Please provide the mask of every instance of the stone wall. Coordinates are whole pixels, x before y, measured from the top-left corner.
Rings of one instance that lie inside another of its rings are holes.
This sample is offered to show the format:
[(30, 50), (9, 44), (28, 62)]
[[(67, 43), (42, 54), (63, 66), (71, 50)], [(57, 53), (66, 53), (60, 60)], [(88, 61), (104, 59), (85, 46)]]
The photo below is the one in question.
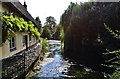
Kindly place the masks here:
[(42, 47), (39, 43), (39, 46), (37, 43), (33, 45), (28, 48), (28, 50), (25, 49), (20, 52), (19, 52), (11, 57), (7, 58), (2, 60), (2, 77), (3, 79), (8, 78), (15, 78), (19, 76), (25, 72), (27, 71), (27, 70), (38, 57), (41, 51)]

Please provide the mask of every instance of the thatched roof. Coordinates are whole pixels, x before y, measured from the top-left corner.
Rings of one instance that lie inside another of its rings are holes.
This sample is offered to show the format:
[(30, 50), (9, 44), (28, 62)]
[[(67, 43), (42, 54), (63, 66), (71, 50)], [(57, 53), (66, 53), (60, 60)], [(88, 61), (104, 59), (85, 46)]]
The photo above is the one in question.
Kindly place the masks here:
[(19, 14), (27, 20), (33, 21), (32, 22), (36, 25), (37, 25), (34, 19), (24, 6), (19, 2), (2, 2), (2, 4), (8, 6), (9, 10), (15, 13), (17, 12)]

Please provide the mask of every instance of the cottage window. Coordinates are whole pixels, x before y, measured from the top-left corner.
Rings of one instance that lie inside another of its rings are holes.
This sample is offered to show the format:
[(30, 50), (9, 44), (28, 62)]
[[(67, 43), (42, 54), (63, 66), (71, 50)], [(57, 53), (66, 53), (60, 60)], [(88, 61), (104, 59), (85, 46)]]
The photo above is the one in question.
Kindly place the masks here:
[(12, 51), (16, 49), (15, 44), (15, 37), (11, 37), (10, 42), (10, 51)]
[(30, 35), (29, 37), (29, 41), (31, 44), (32, 40), (32, 37)]
[(30, 35), (29, 40), (30, 44), (35, 42), (35, 37), (31, 36)]
[(26, 46), (26, 36), (28, 35), (24, 35), (23, 38), (23, 46)]

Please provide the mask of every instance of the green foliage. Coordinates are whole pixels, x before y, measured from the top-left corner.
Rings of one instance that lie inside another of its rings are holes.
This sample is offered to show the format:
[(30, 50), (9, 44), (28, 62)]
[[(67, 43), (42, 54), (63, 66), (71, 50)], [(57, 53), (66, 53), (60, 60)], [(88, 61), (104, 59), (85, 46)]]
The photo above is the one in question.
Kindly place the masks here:
[(95, 73), (95, 72), (86, 71), (84, 68), (78, 67), (74, 66), (76, 67), (72, 66), (70, 66), (69, 70), (68, 68), (69, 72), (68, 72), (71, 76), (72, 74), (72, 77), (66, 78), (64, 79), (107, 79), (103, 77), (105, 76)]
[(44, 38), (51, 39), (52, 37), (51, 31), (50, 30), (48, 26), (44, 26), (43, 29), (43, 33), (42, 31), (41, 37)]
[(61, 26), (62, 25), (58, 24), (55, 29), (55, 31), (52, 36), (54, 38), (52, 39), (59, 40), (60, 40)]
[(3, 13), (2, 18), (2, 34), (3, 38), (2, 39), (2, 43), (6, 42), (5, 41), (10, 39), (10, 37), (15, 35), (15, 32), (24, 32), (22, 31), (26, 32), (26, 31), (30, 34), (39, 38), (40, 37), (40, 33), (39, 33), (37, 28), (35, 28), (33, 23), (30, 21), (26, 22), (28, 21), (26, 21), (22, 18), (13, 17), (13, 14), (11, 13)]
[(108, 32), (114, 37), (118, 39), (120, 39), (120, 31), (116, 30), (115, 29), (115, 33), (114, 31), (109, 28), (111, 27), (108, 27), (104, 22), (104, 25)]
[(52, 34), (54, 33), (56, 25), (56, 19), (52, 16), (48, 16), (46, 19), (45, 25), (46, 27), (47, 25), (50, 30)]
[(117, 69), (112, 75), (110, 79), (120, 79), (120, 69)]
[(61, 42), (64, 43), (64, 31), (62, 27), (61, 30), (60, 34)]
[(42, 52), (44, 55), (47, 51), (48, 53), (49, 47), (49, 46), (47, 42), (47, 39), (41, 38), (40, 38), (42, 45)]
[(111, 52), (108, 50), (106, 51), (109, 51), (103, 54), (109, 56), (110, 55), (114, 55), (114, 57), (110, 59), (105, 61), (105, 64), (102, 64), (105, 66), (112, 67), (116, 68), (115, 72), (112, 74), (110, 79), (119, 79), (120, 77), (120, 67), (119, 69), (120, 63), (120, 58), (119, 60), (120, 56), (120, 49), (116, 50), (115, 50)]
[(55, 31), (56, 27), (56, 21), (54, 17), (50, 16), (49, 15), (46, 19), (45, 25), (44, 26), (42, 30), (43, 30), (41, 37), (44, 38), (50, 39), (54, 39), (54, 35), (57, 36), (55, 35), (56, 29)]
[[(83, 3), (79, 4), (71, 3), (62, 15), (60, 21), (64, 29), (65, 37), (64, 35), (65, 45), (64, 52), (65, 56), (70, 58), (74, 60), (79, 63), (96, 67), (96, 66), (93, 65), (99, 65), (101, 66), (105, 61), (107, 66), (108, 66), (117, 68), (117, 76), (118, 74), (118, 67), (120, 66), (120, 51), (119, 53), (120, 45), (120, 29), (119, 25), (120, 25), (119, 19), (120, 21), (119, 14), (118, 16), (120, 6), (118, 4), (120, 3), (111, 3), (113, 2), (108, 3), (104, 2), (100, 3), (94, 2), (89, 2), (87, 3)], [(108, 53), (103, 55), (103, 52), (106, 52), (106, 49), (108, 50), (107, 52)], [(112, 67), (110, 71), (114, 70)], [(100, 69), (98, 68), (97, 68), (98, 70)], [(102, 70), (105, 71), (105, 69)], [(98, 61), (100, 62), (97, 62)], [(115, 73), (116, 75), (116, 72)]]
[(41, 38), (40, 39), (40, 43), (42, 44), (42, 48), (40, 56), (40, 58), (41, 62), (44, 58), (45, 53), (48, 52), (49, 48), (49, 46), (47, 42), (47, 39)]
[[(120, 67), (119, 69), (120, 61), (120, 48), (117, 50), (112, 51), (112, 52), (107, 49), (105, 50), (108, 52), (104, 53), (104, 55), (109, 56), (109, 55), (113, 55), (114, 57), (108, 60), (105, 61), (107, 62), (103, 65), (116, 68), (116, 70), (112, 75), (110, 79), (119, 79), (120, 77)], [(114, 31), (109, 28), (111, 27), (108, 27), (104, 22), (104, 25), (106, 29), (109, 33), (111, 35), (115, 38), (118, 39), (120, 39), (120, 31), (116, 30), (115, 29), (115, 33)], [(107, 64), (108, 63), (110, 64)]]
[(40, 20), (39, 17), (36, 17), (35, 21), (36, 21), (38, 30), (41, 34), (41, 29), (42, 25)]

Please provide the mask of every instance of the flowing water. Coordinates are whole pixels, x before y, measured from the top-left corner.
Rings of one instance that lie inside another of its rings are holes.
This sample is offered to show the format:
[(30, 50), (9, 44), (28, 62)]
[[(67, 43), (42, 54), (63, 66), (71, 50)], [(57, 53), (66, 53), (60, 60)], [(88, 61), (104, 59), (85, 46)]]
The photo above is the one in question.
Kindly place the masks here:
[(72, 79), (76, 77), (78, 78), (76, 79), (106, 79), (104, 75), (98, 73), (93, 71), (92, 70), (85, 67), (79, 64), (79, 65), (74, 62), (71, 61), (66, 58), (64, 59), (61, 54), (60, 52), (61, 50), (60, 41), (53, 40), (49, 40), (48, 42), (51, 47), (49, 50), (48, 54), (47, 52), (46, 54), (41, 64), (40, 63), (41, 67), (41, 68), (34, 77), (38, 78), (39, 79), (47, 79), (45, 78), (52, 79), (65, 79), (63, 78), (68, 79)]

